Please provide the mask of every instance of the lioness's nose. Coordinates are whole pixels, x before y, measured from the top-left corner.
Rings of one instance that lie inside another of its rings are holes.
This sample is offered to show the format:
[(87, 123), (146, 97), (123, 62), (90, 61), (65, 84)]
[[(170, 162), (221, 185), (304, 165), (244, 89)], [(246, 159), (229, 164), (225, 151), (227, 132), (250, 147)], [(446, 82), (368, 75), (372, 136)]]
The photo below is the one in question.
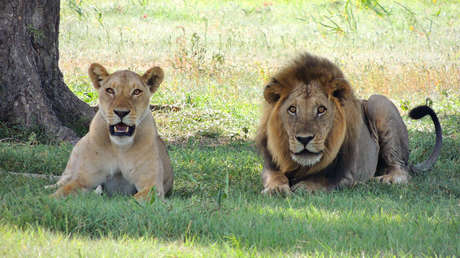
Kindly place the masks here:
[(313, 136), (303, 137), (297, 136), (296, 135), (296, 139), (301, 143), (304, 145), (306, 145), (315, 137)]
[(129, 114), (130, 112), (129, 110), (127, 111), (114, 110), (114, 113), (117, 114), (120, 118), (121, 119), (125, 116)]

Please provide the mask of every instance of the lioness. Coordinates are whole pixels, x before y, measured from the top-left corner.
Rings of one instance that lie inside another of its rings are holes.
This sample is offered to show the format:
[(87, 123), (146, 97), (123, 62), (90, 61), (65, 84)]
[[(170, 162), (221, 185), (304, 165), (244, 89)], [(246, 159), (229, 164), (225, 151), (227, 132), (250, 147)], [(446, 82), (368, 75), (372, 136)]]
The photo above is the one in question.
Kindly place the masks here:
[(434, 111), (427, 106), (421, 106), (412, 110), (409, 115), (414, 119), (419, 119), (426, 115), (430, 115), (434, 123), (436, 132), (436, 141), (434, 149), (427, 161), (415, 166), (409, 165), (408, 132), (396, 107), (388, 98), (380, 95), (373, 95), (367, 100), (360, 100), (356, 98), (350, 85), (339, 68), (327, 59), (314, 56), (307, 53), (302, 55), (275, 75), (264, 89), (265, 105), (256, 141), (264, 159), (262, 178), (264, 188), (263, 193), (281, 192), (286, 193), (304, 188), (307, 192), (332, 189), (343, 186), (350, 186), (357, 182), (374, 178), (387, 183), (407, 183), (410, 177), (409, 172), (423, 171), (432, 167), (439, 155), (442, 143), (442, 133), (440, 124)]
[(88, 133), (77, 143), (72, 152), (63, 175), (57, 183), (58, 189), (53, 195), (57, 197), (67, 195), (79, 189), (88, 190), (104, 183), (104, 189), (110, 193), (116, 192), (133, 193), (137, 192), (134, 196), (137, 200), (149, 198), (148, 192), (154, 187), (158, 196), (162, 198), (171, 191), (173, 183), (173, 173), (168, 154), (163, 142), (159, 137), (153, 117), (149, 109), (149, 102), (152, 95), (158, 88), (164, 77), (164, 71), (159, 67), (154, 67), (150, 69), (142, 76), (128, 70), (120, 71), (109, 74), (104, 67), (95, 63), (89, 67), (89, 75), (93, 84), (99, 95), (99, 109), (92, 121)]

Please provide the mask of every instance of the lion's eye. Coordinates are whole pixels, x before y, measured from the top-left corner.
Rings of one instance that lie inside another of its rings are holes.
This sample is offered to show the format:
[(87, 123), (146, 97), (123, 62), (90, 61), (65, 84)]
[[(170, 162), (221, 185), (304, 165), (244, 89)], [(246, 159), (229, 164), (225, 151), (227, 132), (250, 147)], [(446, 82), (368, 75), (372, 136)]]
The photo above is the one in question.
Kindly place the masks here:
[(107, 93), (112, 95), (115, 94), (114, 90), (111, 88), (106, 88), (106, 90), (105, 90)]
[(322, 115), (323, 114), (327, 111), (326, 107), (322, 106), (319, 106), (317, 109), (317, 111), (318, 115)]
[(139, 89), (135, 89), (137, 90), (134, 90), (132, 94), (135, 95), (139, 95), (143, 92)]
[(296, 114), (296, 107), (295, 106), (291, 106), (288, 108), (288, 112), (292, 114)]

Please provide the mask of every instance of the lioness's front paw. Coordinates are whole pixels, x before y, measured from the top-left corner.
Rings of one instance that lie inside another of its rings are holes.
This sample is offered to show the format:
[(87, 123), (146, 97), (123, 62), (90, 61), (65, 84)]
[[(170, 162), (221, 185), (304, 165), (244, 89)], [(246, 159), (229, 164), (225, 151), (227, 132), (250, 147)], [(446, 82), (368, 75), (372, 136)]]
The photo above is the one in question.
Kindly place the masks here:
[(55, 192), (54, 193), (49, 195), (50, 197), (56, 199), (60, 199), (66, 196), (61, 192), (57, 191)]
[(164, 200), (165, 194), (163, 190), (161, 188), (160, 190), (155, 188), (144, 188), (146, 189), (140, 191), (134, 195), (135, 200), (140, 203), (147, 202), (151, 202), (157, 200), (155, 199)]

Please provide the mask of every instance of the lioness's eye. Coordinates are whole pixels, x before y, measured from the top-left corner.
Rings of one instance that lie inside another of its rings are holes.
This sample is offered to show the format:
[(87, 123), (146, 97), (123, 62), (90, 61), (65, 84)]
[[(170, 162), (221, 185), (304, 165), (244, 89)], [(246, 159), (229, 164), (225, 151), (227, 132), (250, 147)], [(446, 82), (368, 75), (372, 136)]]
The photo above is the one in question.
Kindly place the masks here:
[(132, 94), (134, 95), (138, 95), (142, 93), (142, 91), (138, 89), (134, 90)]
[(321, 115), (326, 112), (327, 108), (326, 110), (326, 107), (322, 106), (319, 106), (317, 109), (318, 116), (319, 115)]
[(296, 107), (295, 106), (291, 106), (288, 108), (288, 112), (292, 114), (296, 114)]
[(114, 94), (115, 93), (113, 89), (111, 88), (106, 88), (106, 92), (110, 94)]

